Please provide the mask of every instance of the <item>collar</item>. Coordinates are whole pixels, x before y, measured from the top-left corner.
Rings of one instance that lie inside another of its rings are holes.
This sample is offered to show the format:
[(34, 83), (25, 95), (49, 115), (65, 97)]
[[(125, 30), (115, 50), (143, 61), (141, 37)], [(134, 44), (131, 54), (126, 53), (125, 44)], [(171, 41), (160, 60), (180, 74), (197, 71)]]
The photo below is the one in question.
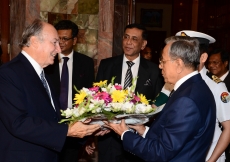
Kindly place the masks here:
[(23, 50), (20, 52), (26, 57), (33, 67), (38, 75), (39, 77), (40, 75), (43, 70), (43, 69), (30, 55)]
[[(133, 60), (132, 61), (132, 62), (136, 64), (133, 65), (135, 65), (140, 62), (140, 53), (137, 58)], [(127, 63), (126, 62), (126, 61), (130, 61), (130, 60), (127, 59), (125, 55), (125, 53), (123, 57), (123, 62)]]
[(63, 57), (68, 57), (70, 59), (68, 60), (73, 60), (73, 49), (69, 55), (67, 55), (67, 56), (61, 53), (58, 54), (58, 55), (59, 62), (63, 62), (61, 61)]
[(221, 80), (224, 81), (226, 77), (229, 73), (229, 72), (228, 70), (225, 74), (220, 77)]
[(183, 77), (179, 80), (177, 81), (174, 87), (175, 92), (179, 87), (179, 86), (185, 82), (187, 80), (193, 76), (199, 73), (198, 72), (197, 70)]

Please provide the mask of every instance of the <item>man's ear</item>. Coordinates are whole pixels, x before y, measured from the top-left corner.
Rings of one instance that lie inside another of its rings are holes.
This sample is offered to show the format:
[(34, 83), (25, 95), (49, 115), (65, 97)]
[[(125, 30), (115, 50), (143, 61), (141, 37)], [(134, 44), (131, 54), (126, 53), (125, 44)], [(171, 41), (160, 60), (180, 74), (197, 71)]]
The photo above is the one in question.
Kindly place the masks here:
[(39, 46), (39, 41), (37, 37), (35, 36), (31, 36), (30, 41), (30, 45), (29, 46), (36, 48)]
[(147, 40), (144, 40), (142, 44), (141, 50), (142, 50), (146, 47), (147, 43)]
[(229, 61), (224, 61), (224, 65), (226, 69), (227, 68)]
[(202, 53), (200, 57), (200, 64), (204, 64), (207, 60), (208, 59), (208, 55), (205, 51), (205, 53)]
[(76, 45), (77, 41), (77, 37), (74, 37), (73, 40), (73, 45)]

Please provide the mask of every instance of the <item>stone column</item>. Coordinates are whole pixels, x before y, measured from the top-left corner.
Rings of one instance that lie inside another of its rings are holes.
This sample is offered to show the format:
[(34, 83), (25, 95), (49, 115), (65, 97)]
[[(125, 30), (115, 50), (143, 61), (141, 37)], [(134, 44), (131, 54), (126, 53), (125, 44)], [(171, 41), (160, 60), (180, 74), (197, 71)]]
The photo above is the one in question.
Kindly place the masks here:
[(19, 44), (21, 40), (21, 36), (24, 29), (28, 24), (32, 23), (33, 20), (37, 18), (40, 18), (40, 1), (38, 0), (11, 0), (10, 3), (10, 36), (11, 52), (10, 59), (14, 58), (21, 50), (19, 47)]
[(114, 13), (114, 0), (99, 0), (99, 17), (98, 36), (98, 52), (97, 63), (97, 67), (99, 64), (101, 59), (107, 58), (112, 56), (112, 51), (113, 35), (113, 31)]

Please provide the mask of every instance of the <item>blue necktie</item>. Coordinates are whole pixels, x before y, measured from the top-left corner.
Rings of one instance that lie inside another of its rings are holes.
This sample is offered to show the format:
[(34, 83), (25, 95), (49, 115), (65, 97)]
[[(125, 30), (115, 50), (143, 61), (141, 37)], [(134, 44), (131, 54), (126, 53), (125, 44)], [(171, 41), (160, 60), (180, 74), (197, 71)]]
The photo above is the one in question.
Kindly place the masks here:
[(67, 109), (68, 105), (68, 90), (69, 78), (69, 74), (68, 70), (67, 61), (70, 59), (67, 57), (63, 57), (64, 61), (62, 69), (61, 79), (60, 88), (60, 101), (61, 109), (63, 109), (63, 110)]
[(45, 89), (46, 89), (46, 91), (50, 98), (51, 98), (51, 95), (48, 88), (48, 85), (45, 79), (44, 72), (43, 70), (41, 74), (40, 77), (41, 75), (41, 80)]
[(132, 74), (131, 67), (135, 64), (131, 61), (126, 61), (127, 65), (128, 63), (128, 68), (126, 73), (124, 85), (124, 89), (125, 89), (131, 86), (132, 84), (133, 75)]

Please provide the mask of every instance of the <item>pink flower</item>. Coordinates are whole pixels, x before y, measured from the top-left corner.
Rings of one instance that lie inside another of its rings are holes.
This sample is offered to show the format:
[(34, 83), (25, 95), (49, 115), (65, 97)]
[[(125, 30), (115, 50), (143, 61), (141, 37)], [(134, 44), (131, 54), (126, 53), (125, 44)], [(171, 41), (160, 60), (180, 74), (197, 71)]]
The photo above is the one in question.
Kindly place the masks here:
[(135, 104), (136, 103), (140, 101), (140, 98), (134, 94), (133, 97), (134, 98), (130, 101)]
[(112, 101), (111, 97), (110, 96), (107, 92), (100, 92), (94, 95), (94, 99), (104, 100), (106, 104), (106, 105)]
[(118, 90), (122, 90), (122, 86), (120, 85), (114, 85), (115, 89)]
[(91, 91), (98, 92), (99, 88), (100, 87), (95, 86), (97, 87), (92, 87), (88, 89)]

